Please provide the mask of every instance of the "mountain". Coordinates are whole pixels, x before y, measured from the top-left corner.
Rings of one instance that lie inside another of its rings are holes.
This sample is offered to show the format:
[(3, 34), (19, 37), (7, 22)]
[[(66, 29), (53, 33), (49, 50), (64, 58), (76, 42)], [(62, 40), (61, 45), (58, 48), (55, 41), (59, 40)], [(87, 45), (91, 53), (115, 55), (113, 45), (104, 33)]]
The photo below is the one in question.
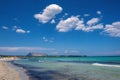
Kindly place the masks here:
[(35, 56), (47, 56), (47, 55), (43, 53), (39, 53), (31, 52), (26, 55), (30, 57)]

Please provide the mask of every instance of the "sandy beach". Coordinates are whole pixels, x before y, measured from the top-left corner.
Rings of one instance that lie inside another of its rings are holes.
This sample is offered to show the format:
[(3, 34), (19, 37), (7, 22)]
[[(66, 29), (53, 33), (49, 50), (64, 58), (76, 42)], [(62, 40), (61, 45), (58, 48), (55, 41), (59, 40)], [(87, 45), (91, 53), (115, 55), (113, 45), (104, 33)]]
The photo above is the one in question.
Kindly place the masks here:
[[(25, 78), (25, 77), (27, 77), (27, 76), (25, 76), (24, 74), (25, 74), (23, 70), (22, 73), (18, 71), (20, 71), (15, 69), (15, 67), (13, 67), (14, 65), (10, 64), (11, 63), (5, 62), (5, 61), (0, 61), (0, 80), (25, 80), (25, 79), (28, 80), (28, 79)], [(24, 74), (23, 73), (24, 73)], [(22, 75), (21, 75), (22, 74)], [(24, 76), (23, 75), (24, 75)], [(23, 76), (23, 77), (22, 76)], [(23, 77), (24, 77), (24, 78)]]

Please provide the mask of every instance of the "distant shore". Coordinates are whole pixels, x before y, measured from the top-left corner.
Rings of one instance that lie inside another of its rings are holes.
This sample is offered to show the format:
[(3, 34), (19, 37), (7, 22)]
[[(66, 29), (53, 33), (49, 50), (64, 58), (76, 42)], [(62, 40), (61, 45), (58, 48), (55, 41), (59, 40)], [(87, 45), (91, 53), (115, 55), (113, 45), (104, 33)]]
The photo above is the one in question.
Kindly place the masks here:
[(29, 78), (25, 72), (25, 70), (23, 68), (19, 67), (18, 67), (14, 65), (10, 62), (7, 62), (15, 59), (13, 58), (1, 58), (0, 61), (0, 80), (29, 80)]

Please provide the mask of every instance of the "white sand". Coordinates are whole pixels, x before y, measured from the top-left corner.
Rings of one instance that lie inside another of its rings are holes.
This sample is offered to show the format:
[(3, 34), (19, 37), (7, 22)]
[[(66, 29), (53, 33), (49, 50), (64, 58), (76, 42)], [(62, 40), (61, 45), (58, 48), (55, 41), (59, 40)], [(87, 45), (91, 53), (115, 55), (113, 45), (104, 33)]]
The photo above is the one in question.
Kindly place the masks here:
[(23, 80), (23, 78), (21, 78), (20, 73), (16, 70), (13, 68), (9, 66), (8, 67), (8, 63), (4, 61), (0, 61), (0, 80)]

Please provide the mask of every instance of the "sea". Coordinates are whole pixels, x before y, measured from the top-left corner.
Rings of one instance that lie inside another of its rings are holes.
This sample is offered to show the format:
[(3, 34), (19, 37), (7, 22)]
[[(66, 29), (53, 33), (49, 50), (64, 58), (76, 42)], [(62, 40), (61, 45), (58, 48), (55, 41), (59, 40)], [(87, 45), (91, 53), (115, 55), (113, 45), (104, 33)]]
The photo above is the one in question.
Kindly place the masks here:
[(13, 63), (26, 69), (26, 73), (29, 75), (30, 79), (31, 80), (120, 80), (120, 56), (109, 56), (87, 57), (81, 57), (77, 56), (71, 57), (53, 57), (45, 56), (47, 57), (34, 57), (22, 58), (18, 60), (15, 60)]

